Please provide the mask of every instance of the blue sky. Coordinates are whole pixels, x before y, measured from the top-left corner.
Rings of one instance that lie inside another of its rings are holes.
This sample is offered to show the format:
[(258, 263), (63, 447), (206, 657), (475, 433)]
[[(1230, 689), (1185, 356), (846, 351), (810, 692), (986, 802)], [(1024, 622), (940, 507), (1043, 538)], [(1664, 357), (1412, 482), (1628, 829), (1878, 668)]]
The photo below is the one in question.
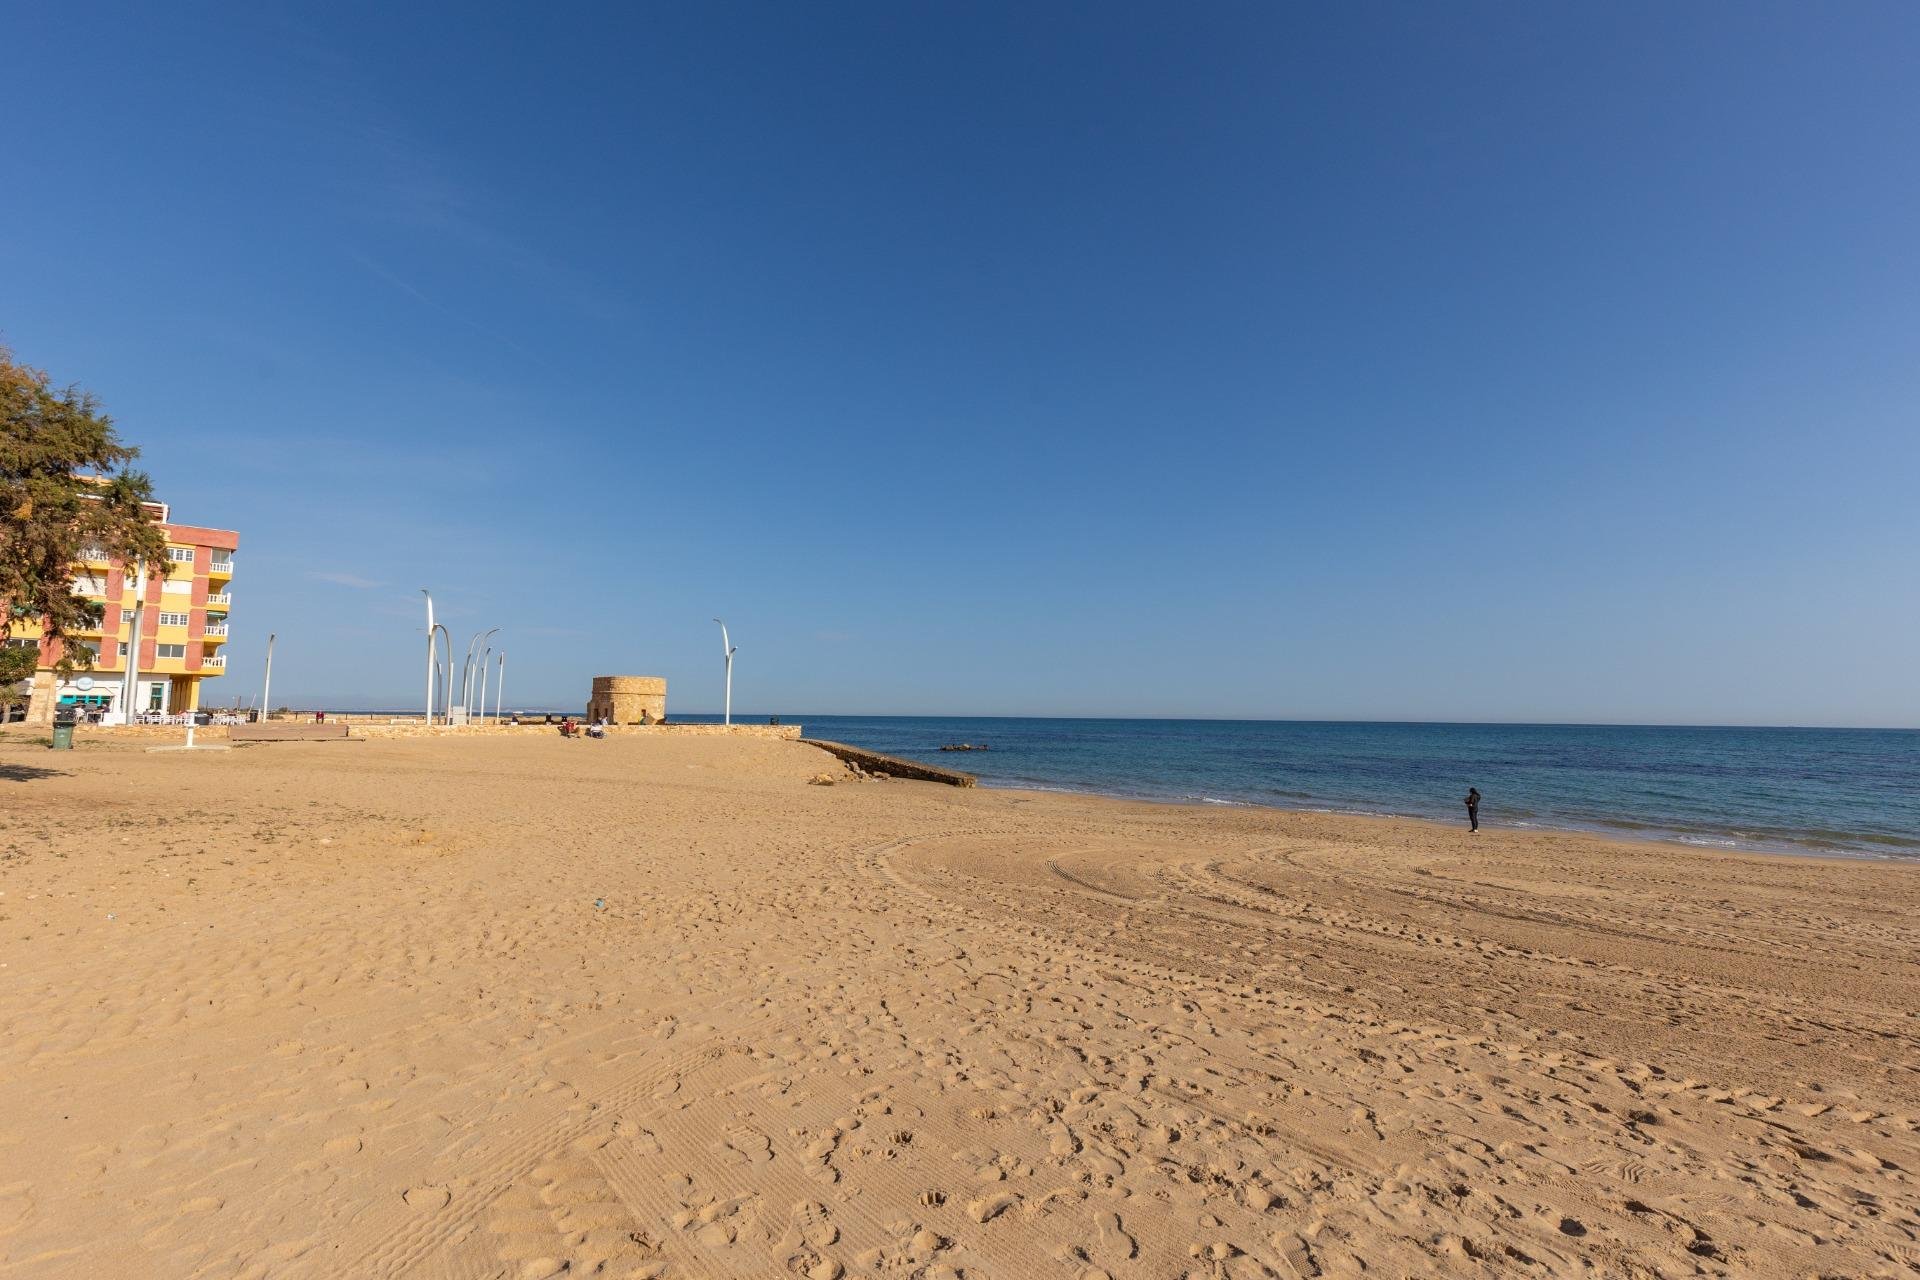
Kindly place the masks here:
[(720, 614), (736, 633), (736, 706), (743, 710), (1920, 725), (1920, 9), (1908, 4), (1495, 6), (1333, 5), (310, 6), (12, 5), (0, 108), (12, 154), (0, 211), (0, 340), (101, 395), (181, 519), (240, 529), (229, 692), (255, 692), (266, 632), (278, 631), (274, 701), (413, 705), (420, 686), (422, 585), (458, 634), (501, 624), (511, 705), (579, 705), (594, 672), (666, 674), (676, 710), (718, 709)]

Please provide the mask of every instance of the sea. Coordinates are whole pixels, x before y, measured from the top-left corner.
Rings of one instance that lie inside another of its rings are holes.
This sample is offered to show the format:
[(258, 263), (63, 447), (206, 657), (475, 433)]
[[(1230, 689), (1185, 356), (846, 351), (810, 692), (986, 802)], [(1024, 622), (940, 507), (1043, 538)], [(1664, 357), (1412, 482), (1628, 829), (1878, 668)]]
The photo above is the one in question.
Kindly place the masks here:
[[(1920, 859), (1920, 730), (1185, 720), (786, 715), (809, 735), (966, 770), (987, 786), (1087, 793), (1206, 805), (1249, 805), (1337, 813), (1408, 816), (1464, 822), (1462, 799), (1470, 785), (1480, 790), (1483, 826), (1580, 830), (1719, 848)], [(984, 751), (941, 753), (943, 744), (986, 746)], [(766, 716), (735, 715), (736, 722), (765, 722)], [(717, 716), (678, 716), (674, 719), (713, 721)]]

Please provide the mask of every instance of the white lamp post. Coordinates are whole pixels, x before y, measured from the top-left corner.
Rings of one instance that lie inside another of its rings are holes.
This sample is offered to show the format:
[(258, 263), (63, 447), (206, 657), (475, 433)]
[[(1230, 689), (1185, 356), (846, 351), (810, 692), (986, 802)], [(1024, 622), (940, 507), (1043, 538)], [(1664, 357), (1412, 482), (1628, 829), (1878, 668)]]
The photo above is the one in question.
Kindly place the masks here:
[(146, 567), (143, 561), (136, 568), (135, 600), (127, 659), (127, 667), (123, 677), (121, 708), (121, 723), (130, 725), (134, 723), (134, 708), (137, 690), (140, 647), (147, 579)]
[(730, 645), (726, 624), (720, 618), (712, 619), (721, 626), (723, 638), (723, 648), (725, 667), (725, 674), (723, 724), (730, 726), (731, 720), (730, 708), (731, 702), (731, 667), (736, 648)]
[[(444, 624), (435, 624), (429, 634), (429, 660), (431, 664), (429, 671), (429, 704), (431, 704), (431, 680), (436, 671), (442, 675), (442, 689), (441, 704), (450, 718), (451, 706), (451, 645), (450, 634)], [(440, 643), (439, 651), (445, 654), (444, 667), (437, 658), (433, 640), (437, 633)]]
[(427, 647), (426, 664), (425, 723), (430, 728), (433, 723), (433, 704), (435, 661), (435, 625), (433, 603), (429, 590), (422, 588), (422, 593), (426, 600), (427, 621), (426, 628)]
[[(471, 681), (471, 668), (474, 649), (479, 640), (479, 632), (471, 638), (463, 663), (461, 679), (460, 705), (464, 716), (470, 701)], [(449, 707), (449, 724), (451, 721), (451, 701)]]
[(475, 647), (500, 629), (496, 627), (483, 633), (476, 633), (470, 642), (463, 665), (461, 705), (463, 713), (463, 718), (470, 714), (473, 703), (473, 663)]
[(261, 704), (262, 708), (262, 720), (264, 724), (270, 705), (270, 691), (273, 650), (276, 637), (274, 633), (270, 633), (266, 652), (265, 671)]
[(482, 651), (477, 669), (476, 691), (477, 717), (484, 724), (486, 714), (485, 681), (486, 670), (491, 653), (491, 645), (484, 645)]
[(496, 694), (494, 702), (494, 722), (498, 724), (502, 707), (502, 694), (504, 679), (504, 664), (507, 653), (503, 650), (496, 660)]

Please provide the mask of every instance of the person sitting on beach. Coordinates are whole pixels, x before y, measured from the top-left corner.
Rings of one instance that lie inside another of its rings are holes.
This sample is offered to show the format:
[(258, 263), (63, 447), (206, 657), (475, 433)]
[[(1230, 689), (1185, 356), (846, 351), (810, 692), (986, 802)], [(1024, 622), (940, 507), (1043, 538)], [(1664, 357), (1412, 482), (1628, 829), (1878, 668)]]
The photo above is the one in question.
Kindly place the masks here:
[(596, 720), (586, 728), (586, 734), (589, 738), (604, 739), (606, 735), (604, 720)]
[(559, 728), (561, 736), (569, 738), (577, 736), (578, 726), (576, 722), (571, 716), (566, 716), (561, 722)]
[(1477, 832), (1478, 826), (1478, 810), (1481, 798), (1477, 788), (1470, 787), (1469, 791), (1464, 800), (1469, 819), (1471, 832)]

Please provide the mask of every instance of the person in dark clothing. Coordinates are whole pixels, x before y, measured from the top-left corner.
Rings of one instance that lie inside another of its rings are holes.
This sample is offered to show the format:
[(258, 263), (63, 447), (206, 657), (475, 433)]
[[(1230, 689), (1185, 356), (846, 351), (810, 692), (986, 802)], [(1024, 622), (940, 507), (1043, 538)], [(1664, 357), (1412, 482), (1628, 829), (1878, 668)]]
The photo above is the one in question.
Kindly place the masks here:
[(1478, 811), (1481, 797), (1477, 789), (1471, 787), (1464, 800), (1470, 824), (1470, 831), (1477, 832), (1478, 828)]

